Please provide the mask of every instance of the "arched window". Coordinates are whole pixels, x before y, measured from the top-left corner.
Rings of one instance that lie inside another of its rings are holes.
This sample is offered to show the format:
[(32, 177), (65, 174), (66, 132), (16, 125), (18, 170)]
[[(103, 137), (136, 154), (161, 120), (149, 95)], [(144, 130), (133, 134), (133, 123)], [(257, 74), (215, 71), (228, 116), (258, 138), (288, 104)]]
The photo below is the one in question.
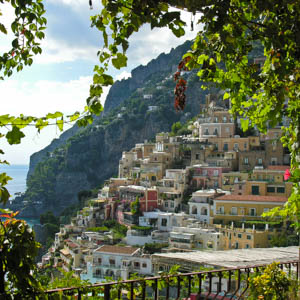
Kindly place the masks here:
[(207, 208), (203, 207), (201, 209), (201, 215), (207, 215)]
[(192, 208), (192, 214), (197, 214), (197, 208), (198, 207), (194, 206)]

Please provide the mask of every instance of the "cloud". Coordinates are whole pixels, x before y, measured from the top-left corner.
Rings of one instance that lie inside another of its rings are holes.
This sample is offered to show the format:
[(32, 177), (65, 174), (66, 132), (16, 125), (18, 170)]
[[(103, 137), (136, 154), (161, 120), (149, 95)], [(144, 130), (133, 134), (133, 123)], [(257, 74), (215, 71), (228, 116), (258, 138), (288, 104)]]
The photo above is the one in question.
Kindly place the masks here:
[[(101, 10), (100, 1), (93, 1), (94, 10), (90, 10), (89, 5), (87, 0), (47, 0), (45, 3), (46, 14), (45, 15), (48, 20), (45, 39), (41, 41), (41, 45), (43, 53), (34, 57), (34, 62), (38, 64), (48, 64), (68, 62), (75, 62), (79, 59), (95, 63), (98, 61), (96, 53), (103, 47), (103, 41), (101, 33), (95, 28), (90, 28), (90, 16), (96, 14)], [(140, 64), (146, 64), (162, 52), (169, 52), (170, 48), (182, 44), (185, 40), (194, 38), (196, 30), (193, 32), (190, 31), (190, 24), (191, 14), (183, 11), (181, 15), (188, 25), (186, 28), (186, 35), (180, 39), (176, 38), (170, 30), (166, 28), (156, 28), (152, 31), (149, 25), (144, 25), (138, 33), (134, 33), (130, 39), (130, 47), (128, 51), (130, 69)], [(14, 11), (8, 3), (5, 7), (4, 21), (9, 29), (14, 16)], [(8, 38), (0, 40), (0, 51), (6, 50), (10, 49), (10, 43), (13, 35), (9, 35)]]
[[(89, 86), (92, 80), (91, 76), (87, 76), (65, 82), (56, 81), (40, 80), (34, 83), (10, 79), (5, 81), (0, 82), (1, 100), (5, 101), (5, 105), (1, 110), (1, 114), (19, 115), (21, 112), (25, 115), (44, 116), (49, 112), (62, 111), (65, 115), (70, 114), (76, 111), (82, 111), (85, 104), (85, 100), (89, 93)], [(29, 158), (31, 154), (47, 146), (54, 138), (58, 138), (61, 133), (56, 126), (49, 126), (41, 131), (41, 135), (37, 133), (37, 129), (33, 128), (26, 128), (25, 131), (26, 136), (20, 145), (15, 145), (11, 146), (2, 138), (0, 147), (5, 153), (5, 159), (16, 164), (25, 163), (29, 163)], [(105, 99), (110, 88), (104, 88), (101, 102), (104, 104)], [(6, 129), (1, 127), (1, 133), (6, 134)], [(65, 131), (72, 125), (65, 125)]]
[(130, 40), (130, 46), (128, 52), (129, 59), (128, 60), (132, 68), (140, 64), (146, 64), (152, 59), (156, 57), (163, 52), (167, 53), (170, 52), (172, 46), (174, 48), (182, 44), (187, 40), (191, 40), (195, 38), (198, 30), (201, 28), (201, 25), (194, 24), (194, 31), (191, 31), (190, 25), (191, 19), (191, 14), (185, 11), (181, 11), (181, 18), (185, 21), (187, 25), (185, 28), (185, 36), (178, 38), (172, 33), (170, 29), (166, 28), (156, 28), (152, 30), (150, 29), (150, 25), (144, 25), (138, 33), (133, 34)]
[(59, 110), (69, 114), (79, 110), (81, 111), (84, 105), (85, 101), (89, 94), (89, 85), (92, 79), (89, 75), (85, 77), (81, 77), (77, 80), (73, 80), (65, 82), (56, 81), (40, 80), (33, 83), (22, 80), (22, 81), (10, 79), (2, 82), (0, 82), (1, 98), (5, 100), (6, 104), (2, 111), (3, 112), (15, 115), (22, 113), (26, 115), (31, 115), (42, 116), (49, 112)]
[(126, 71), (121, 72), (123, 73), (118, 74), (115, 78), (115, 80), (119, 80), (126, 79), (130, 77), (131, 77), (131, 73), (130, 73)]

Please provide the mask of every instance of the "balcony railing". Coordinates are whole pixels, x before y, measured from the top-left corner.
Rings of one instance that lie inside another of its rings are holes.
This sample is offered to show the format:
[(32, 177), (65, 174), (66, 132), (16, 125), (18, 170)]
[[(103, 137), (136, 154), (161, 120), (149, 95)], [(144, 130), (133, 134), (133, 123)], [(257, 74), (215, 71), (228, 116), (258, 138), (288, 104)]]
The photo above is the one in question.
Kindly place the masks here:
[[(249, 276), (257, 274), (261, 274), (266, 265), (254, 265), (241, 268), (232, 268), (208, 271), (143, 278), (139, 279), (101, 283), (82, 287), (74, 287), (49, 290), (45, 292), (46, 298), (53, 300), (56, 294), (65, 295), (72, 295), (72, 299), (82, 300), (86, 299), (90, 296), (98, 296), (98, 299), (108, 300), (115, 299), (139, 299), (143, 300), (148, 299), (152, 299), (156, 300), (163, 299), (184, 299), (193, 295), (197, 299), (246, 299), (249, 295)], [(299, 279), (298, 275), (300, 266), (299, 261), (287, 261), (289, 262), (279, 263), (279, 267), (295, 279)]]

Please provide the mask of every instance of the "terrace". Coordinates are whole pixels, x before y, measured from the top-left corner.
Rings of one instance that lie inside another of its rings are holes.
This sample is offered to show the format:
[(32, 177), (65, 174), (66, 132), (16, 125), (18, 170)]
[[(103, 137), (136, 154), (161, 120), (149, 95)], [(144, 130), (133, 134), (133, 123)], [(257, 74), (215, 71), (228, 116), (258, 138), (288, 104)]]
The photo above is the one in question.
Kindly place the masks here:
[[(163, 274), (159, 276), (123, 281), (106, 282), (82, 287), (63, 288), (45, 291), (46, 298), (51, 299), (59, 294), (64, 296), (69, 295), (73, 299), (79, 299), (77, 300), (87, 299), (91, 296), (97, 296), (97, 299), (109, 300), (114, 299), (139, 299), (143, 300), (152, 299), (157, 300), (164, 299), (168, 300), (175, 299), (185, 300), (190, 299), (222, 299), (226, 300), (233, 299), (246, 299), (249, 295), (249, 277), (254, 274), (259, 274), (265, 269), (266, 264), (254, 265), (236, 268), (230, 268), (180, 274)], [(284, 262), (279, 264), (280, 268), (292, 277), (299, 280), (299, 269), (300, 265), (298, 260)]]

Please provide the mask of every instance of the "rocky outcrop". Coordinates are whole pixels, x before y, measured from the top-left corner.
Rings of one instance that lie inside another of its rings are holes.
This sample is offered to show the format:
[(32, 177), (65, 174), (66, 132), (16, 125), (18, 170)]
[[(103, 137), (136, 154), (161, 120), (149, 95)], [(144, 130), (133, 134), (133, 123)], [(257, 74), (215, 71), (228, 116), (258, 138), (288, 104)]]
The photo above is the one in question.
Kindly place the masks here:
[(115, 82), (111, 88), (106, 100), (104, 110), (105, 113), (108, 112), (120, 104), (126, 99), (138, 88), (143, 87), (150, 76), (156, 73), (165, 72), (174, 72), (176, 69), (178, 64), (181, 59), (183, 54), (190, 48), (192, 42), (188, 41), (183, 44), (175, 49), (173, 49), (167, 54), (163, 53), (159, 55), (156, 59), (151, 60), (146, 66), (139, 66), (131, 71), (131, 77), (125, 80)]

